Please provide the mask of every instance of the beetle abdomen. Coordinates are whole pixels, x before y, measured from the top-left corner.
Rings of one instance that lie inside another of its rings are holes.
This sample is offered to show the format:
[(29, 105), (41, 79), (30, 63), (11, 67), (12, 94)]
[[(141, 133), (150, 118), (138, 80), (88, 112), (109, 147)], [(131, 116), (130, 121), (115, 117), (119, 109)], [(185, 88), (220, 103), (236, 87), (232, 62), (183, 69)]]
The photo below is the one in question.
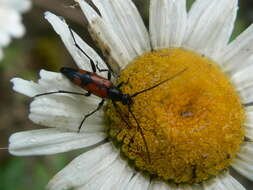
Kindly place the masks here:
[(96, 74), (97, 73), (93, 73), (80, 69), (66, 68), (62, 68), (60, 71), (72, 82), (77, 85), (91, 93), (99, 97), (104, 98), (108, 98), (108, 89), (113, 87), (113, 85), (111, 81), (103, 77)]

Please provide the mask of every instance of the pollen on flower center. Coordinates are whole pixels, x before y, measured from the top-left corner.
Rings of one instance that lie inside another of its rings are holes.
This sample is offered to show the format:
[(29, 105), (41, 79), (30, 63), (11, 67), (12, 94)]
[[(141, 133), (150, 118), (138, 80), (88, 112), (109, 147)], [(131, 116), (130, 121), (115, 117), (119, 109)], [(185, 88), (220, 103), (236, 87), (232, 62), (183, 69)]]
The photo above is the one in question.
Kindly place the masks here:
[(147, 151), (139, 130), (135, 121), (131, 116), (126, 106), (118, 103), (123, 116), (130, 124), (130, 127), (123, 121), (111, 103), (108, 104), (106, 111), (109, 123), (109, 135), (115, 139), (120, 145), (122, 151), (129, 159), (134, 160), (135, 166), (141, 170), (158, 176), (166, 180), (172, 180), (177, 183), (185, 182), (189, 183), (200, 182), (207, 179), (211, 176), (216, 175), (222, 170), (226, 169), (230, 164), (235, 155), (239, 149), (244, 137), (244, 132), (243, 125), (245, 118), (245, 114), (239, 98), (234, 88), (228, 79), (215, 63), (206, 58), (192, 52), (181, 49), (168, 49), (145, 54), (132, 62), (128, 67), (121, 72), (118, 82), (127, 81), (129, 80), (128, 84), (122, 87), (122, 92), (130, 94), (146, 89), (166, 79), (187, 68), (187, 70), (175, 78), (151, 90), (141, 94), (135, 97), (131, 106), (134, 114), (143, 130), (150, 154), (151, 162), (149, 162)]

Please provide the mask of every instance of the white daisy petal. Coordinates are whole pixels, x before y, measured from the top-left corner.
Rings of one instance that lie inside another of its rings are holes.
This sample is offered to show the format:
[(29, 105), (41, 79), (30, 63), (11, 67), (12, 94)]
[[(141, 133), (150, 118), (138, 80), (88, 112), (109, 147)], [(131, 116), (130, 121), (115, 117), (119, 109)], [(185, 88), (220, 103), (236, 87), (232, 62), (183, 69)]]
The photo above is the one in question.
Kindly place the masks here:
[[(105, 21), (101, 19), (99, 15), (84, 1), (82, 0), (76, 0), (78, 1), (86, 17), (90, 23), (92, 29), (93, 29), (94, 33), (93, 35), (97, 38), (102, 41), (101, 48), (105, 50), (102, 50), (106, 52), (122, 67), (127, 64), (131, 61), (131, 57), (125, 46), (120, 39), (115, 33), (112, 28), (108, 27), (105, 22)], [(104, 47), (102, 47), (103, 44)]]
[(195, 184), (190, 185), (186, 184), (182, 184), (178, 185), (178, 190), (201, 190), (203, 189), (199, 186), (201, 185)]
[(219, 57), (219, 59), (222, 64), (223, 70), (229, 73), (235, 73), (245, 68), (251, 64), (252, 62), (253, 56), (252, 58), (253, 53), (253, 49), (252, 45), (253, 41), (253, 25), (249, 27), (233, 41), (226, 48)]
[[(31, 104), (30, 108), (30, 112), (29, 118), (34, 122), (38, 124), (50, 127), (54, 127), (68, 129), (72, 131), (78, 131), (78, 128), (84, 116), (92, 111), (97, 107), (91, 103), (93, 102), (89, 103), (88, 97), (81, 97), (88, 101), (81, 100), (80, 98), (72, 98), (61, 96), (50, 96), (46, 97), (36, 98)], [(88, 132), (104, 131), (105, 129), (103, 119), (103, 111), (99, 111), (88, 118), (87, 118), (82, 127), (81, 131)]]
[(93, 31), (97, 38), (103, 42), (103, 46), (110, 55), (116, 60), (119, 65), (123, 68), (132, 60), (139, 55), (143, 54), (145, 52), (150, 51), (149, 38), (147, 31), (141, 18), (135, 6), (131, 0), (105, 0), (103, 1), (93, 0), (93, 2), (97, 7), (102, 17), (101, 17), (83, 0), (77, 0), (81, 7)]
[[(121, 23), (119, 22), (124, 22), (124, 21), (121, 14), (118, 16), (116, 11), (114, 11), (115, 7), (118, 4), (112, 1), (109, 2), (108, 0), (100, 1), (93, 0), (93, 2), (99, 10), (100, 13), (103, 19), (106, 24), (111, 26), (111, 27), (115, 33), (119, 38), (125, 46), (127, 50), (130, 55), (130, 57), (136, 57), (137, 55), (137, 54), (131, 46), (130, 42), (131, 43), (125, 33), (127, 27), (132, 28), (127, 25), (120, 27)], [(115, 29), (114, 27), (115, 25)]]
[[(238, 72), (234, 73), (231, 77), (231, 79), (233, 83), (236, 87), (236, 89), (239, 93), (241, 97), (242, 102), (245, 104), (252, 102), (253, 102), (253, 76), (252, 74), (253, 70), (253, 66), (249, 66), (243, 69)], [(253, 111), (253, 107), (247, 107), (246, 109), (249, 111)]]
[(226, 46), (228, 42), (232, 32), (237, 11), (238, 7), (238, 0), (197, 0), (193, 5), (189, 13), (187, 33), (184, 43), (185, 47), (206, 55), (211, 57), (212, 59), (217, 60), (217, 57), (221, 50)]
[[(136, 7), (132, 1), (133, 0), (123, 0), (117, 1), (119, 0), (114, 0), (114, 2), (119, 4), (120, 7), (121, 5), (121, 11), (123, 12), (117, 11), (118, 14), (122, 14), (123, 13), (124, 18), (125, 16), (125, 21), (131, 26), (130, 29), (125, 29), (126, 34), (130, 40), (132, 45), (135, 49), (135, 50), (138, 54), (139, 55), (144, 54), (142, 53), (151, 51), (150, 43), (150, 39), (149, 34), (141, 17)], [(141, 49), (139, 51), (135, 46), (140, 46)], [(126, 31), (129, 30), (129, 32), (131, 28), (131, 35)], [(125, 25), (127, 23), (125, 23), (121, 25)]]
[(204, 182), (203, 183), (204, 190), (245, 190), (245, 188), (236, 180), (227, 172), (224, 172), (216, 177)]
[(11, 136), (9, 140), (10, 144), (9, 145), (9, 151), (11, 154), (19, 156), (38, 155), (54, 154), (68, 151), (76, 149), (88, 147), (96, 144), (102, 141), (106, 138), (106, 134), (101, 132), (93, 133), (84, 133), (70, 132), (61, 130), (53, 129), (43, 129), (41, 130), (35, 130), (16, 133)]
[(253, 140), (253, 125), (252, 124), (250, 125), (246, 124), (245, 127), (246, 132), (245, 136), (250, 139)]
[(245, 88), (241, 90), (239, 90), (239, 92), (241, 99), (244, 104), (247, 104), (253, 101), (253, 88), (249, 87), (248, 87), (246, 88)]
[[(18, 92), (28, 96), (32, 97), (39, 94), (48, 92), (52, 92), (56, 91), (61, 90), (72, 92), (86, 93), (87, 91), (73, 84), (64, 76), (60, 73), (52, 72), (44, 70), (40, 70), (40, 77), (41, 77), (38, 82), (38, 84), (31, 81), (27, 81), (19, 78), (15, 78), (10, 81), (14, 84), (13, 89)], [(75, 98), (79, 97), (79, 98), (92, 104), (92, 102), (95, 106), (100, 99), (100, 98), (94, 96), (88, 97), (81, 97), (76, 95), (66, 94), (56, 94), (59, 96), (65, 96)], [(46, 97), (52, 97), (50, 96), (43, 96)], [(53, 98), (56, 95), (52, 95)]]
[(177, 186), (175, 184), (169, 183), (165, 183), (164, 181), (152, 180), (150, 187), (149, 185), (149, 190), (178, 190)]
[(131, 53), (133, 57), (140, 55), (147, 51), (150, 51), (149, 36), (144, 24), (135, 6), (131, 0), (107, 0), (101, 1), (97, 0), (93, 0), (94, 4), (96, 5), (100, 12), (102, 17), (106, 23), (110, 24)]
[(144, 176), (140, 173), (137, 173), (131, 180), (128, 184), (125, 190), (148, 190), (150, 183), (150, 178), (148, 178)]
[(40, 71), (40, 75), (41, 79), (38, 82), (38, 84), (31, 81), (27, 81), (19, 78), (14, 78), (10, 81), (14, 84), (13, 89), (18, 92), (27, 96), (32, 97), (39, 94), (47, 92), (57, 91), (58, 90), (62, 90), (76, 92), (84, 93), (86, 92), (82, 89), (74, 85), (65, 77), (61, 74), (59, 73), (42, 70)]
[(1, 6), (5, 6), (9, 8), (11, 8), (20, 12), (24, 12), (29, 10), (31, 7), (31, 1), (29, 0), (21, 0), (23, 1), (17, 0), (1, 0), (0, 5)]
[[(101, 100), (100, 98), (93, 96), (87, 97), (78, 95), (64, 94), (56, 94), (52, 95), (49, 95), (38, 97), (31, 103), (30, 109), (30, 113), (29, 118), (34, 122), (41, 125), (52, 127), (56, 127), (68, 129), (76, 132), (77, 131), (83, 117), (87, 114), (96, 109), (96, 108)], [(60, 90), (75, 92), (85, 93), (84, 90), (74, 85), (65, 77), (61, 74), (42, 70), (40, 73), (41, 78), (37, 84), (33, 82), (26, 81), (22, 79), (15, 78), (11, 80), (14, 84), (14, 90), (21, 93), (32, 97), (39, 94), (48, 92), (52, 92)], [(103, 123), (103, 116), (101, 112), (97, 112), (85, 121), (85, 123), (82, 128), (82, 131), (89, 132), (104, 131), (105, 129)]]
[(106, 143), (81, 155), (75, 159), (67, 166), (58, 173), (49, 183), (47, 187), (51, 190), (67, 190), (67, 189), (75, 187), (75, 188), (80, 187), (88, 182), (96, 175), (101, 172), (105, 169), (111, 166), (112, 163), (118, 158), (119, 152), (119, 151), (115, 149), (111, 143)]
[(253, 71), (253, 67), (252, 65), (247, 67), (246, 68), (241, 70), (237, 72), (231, 76), (231, 79), (236, 86), (236, 89), (240, 91), (243, 91), (244, 89), (251, 88), (253, 87), (253, 77), (252, 73)]
[[(23, 1), (17, 0), (1, 0), (0, 3), (0, 48), (2, 48), (6, 46), (10, 43), (12, 38), (19, 38), (23, 36), (25, 32), (25, 28), (23, 24), (22, 23), (22, 17), (21, 13), (22, 13), (28, 10), (31, 6), (31, 1), (29, 0), (21, 0)], [(0, 51), (0, 60), (2, 59), (3, 55), (3, 53), (1, 49)]]
[(246, 133), (245, 131), (245, 136), (252, 140), (253, 140), (253, 108), (251, 105), (250, 107), (246, 107), (247, 119), (245, 123), (245, 129)]
[[(129, 183), (132, 178), (135, 174), (134, 170), (127, 165), (126, 166), (126, 167), (122, 172), (120, 175), (120, 178), (117, 184), (113, 184), (115, 185), (111, 188), (114, 189), (121, 190), (125, 190)], [(125, 160), (124, 162), (126, 162)]]
[(241, 147), (240, 151), (237, 156), (237, 157), (232, 165), (233, 168), (239, 173), (245, 177), (251, 180), (253, 180), (253, 143), (244, 143)]
[(101, 172), (100, 172), (96, 175), (83, 186), (79, 188), (76, 189), (78, 190), (95, 189), (99, 189), (108, 190), (116, 189), (118, 190), (117, 186), (119, 186), (120, 179), (122, 174), (126, 167), (127, 164), (128, 163), (118, 157), (111, 165)]
[[(77, 64), (79, 68), (90, 71), (93, 71), (90, 63), (90, 59), (88, 58), (91, 58), (95, 65), (98, 64), (99, 69), (107, 69), (107, 67), (104, 62), (96, 52), (89, 46), (73, 31), (74, 39), (71, 35), (71, 33), (68, 26), (63, 19), (49, 12), (45, 12), (45, 18), (50, 22), (54, 29), (60, 36), (66, 47), (70, 53)], [(75, 46), (74, 40), (75, 39), (77, 43), (80, 47), (85, 53), (85, 54)], [(103, 72), (99, 73), (105, 77), (107, 76), (107, 73)]]
[(135, 173), (132, 168), (131, 168), (127, 166), (125, 170), (121, 174), (120, 178), (117, 184), (114, 184), (114, 186), (112, 186), (112, 189), (122, 190), (126, 190), (128, 189), (128, 185), (135, 174)]
[(20, 93), (30, 97), (36, 96), (34, 95), (38, 94), (43, 93), (43, 92), (40, 86), (32, 81), (29, 81), (18, 78), (14, 78), (10, 80), (13, 84), (13, 90)]
[[(23, 36), (25, 31), (24, 28), (24, 27), (21, 22), (21, 17), (20, 13), (13, 9), (0, 6), (0, 17), (3, 18), (3, 17), (6, 19), (2, 19), (0, 23), (1, 31), (1, 33), (6, 33), (5, 34), (5, 39), (6, 37), (8, 38), (8, 42), (10, 42), (10, 38), (13, 37), (14, 37), (18, 38)], [(4, 34), (0, 34), (2, 35)], [(5, 45), (7, 45), (6, 43)]]
[(187, 24), (186, 1), (184, 0), (158, 0), (160, 1), (155, 0), (151, 0), (150, 5), (150, 35), (153, 49), (159, 49), (175, 47), (179, 47), (182, 42), (184, 37)]

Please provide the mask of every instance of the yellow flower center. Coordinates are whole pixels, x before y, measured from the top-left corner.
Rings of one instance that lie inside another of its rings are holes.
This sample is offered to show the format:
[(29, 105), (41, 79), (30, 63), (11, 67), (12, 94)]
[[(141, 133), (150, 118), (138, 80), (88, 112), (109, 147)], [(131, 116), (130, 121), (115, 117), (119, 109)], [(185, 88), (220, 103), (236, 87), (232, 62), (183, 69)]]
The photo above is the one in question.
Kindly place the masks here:
[(130, 95), (153, 86), (185, 69), (188, 69), (176, 77), (156, 87), (133, 98), (131, 109), (144, 133), (144, 137), (147, 143), (147, 148), (139, 130), (136, 122), (129, 112), (128, 107), (117, 102), (117, 104), (121, 110), (116, 110), (112, 103), (108, 104), (106, 111), (110, 127), (109, 130), (109, 135), (117, 141), (121, 148), (121, 150), (129, 159), (134, 161), (135, 166), (141, 170), (149, 172), (149, 174), (156, 175), (166, 180), (172, 180), (177, 183), (185, 182), (190, 183), (201, 182), (227, 168), (238, 151), (243, 140), (244, 134), (243, 124), (245, 120), (245, 113), (238, 95), (229, 80), (215, 63), (206, 58), (192, 52), (181, 49), (167, 49), (144, 54), (135, 60), (121, 72), (118, 82), (129, 82), (121, 88), (123, 92)]

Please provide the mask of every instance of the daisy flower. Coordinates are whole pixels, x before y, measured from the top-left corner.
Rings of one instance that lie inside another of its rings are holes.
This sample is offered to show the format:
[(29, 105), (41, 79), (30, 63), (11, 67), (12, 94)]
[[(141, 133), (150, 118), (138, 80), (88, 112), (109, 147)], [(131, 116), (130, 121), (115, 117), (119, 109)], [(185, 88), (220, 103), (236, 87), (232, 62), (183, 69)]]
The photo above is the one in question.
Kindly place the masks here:
[[(63, 19), (47, 11), (45, 16), (62, 40), (80, 69), (92, 71), (90, 60), (98, 64), (99, 68), (106, 69), (108, 63), (115, 74), (112, 80), (116, 83), (127, 82), (121, 89), (126, 94), (133, 94), (141, 90), (149, 88), (185, 69), (185, 71), (175, 78), (133, 98), (132, 110), (144, 134), (145, 143), (134, 119), (125, 106), (118, 103), (122, 115), (131, 125), (127, 126), (109, 99), (105, 107), (88, 118), (79, 133), (77, 132), (84, 115), (94, 110), (102, 99), (93, 95), (89, 97), (79, 96), (72, 94), (54, 94), (37, 97), (31, 102), (29, 118), (34, 122), (50, 128), (15, 133), (10, 138), (9, 152), (15, 155), (21, 156), (54, 154), (82, 148), (86, 151), (74, 160), (54, 177), (48, 184), (48, 189), (56, 190), (71, 189), (114, 189), (169, 190), (173, 189), (184, 190), (212, 190), (216, 189), (229, 190), (241, 190), (246, 189), (228, 173), (231, 166), (244, 177), (253, 180), (253, 109), (252, 72), (253, 68), (250, 64), (252, 60), (253, 26), (251, 26), (233, 41), (229, 43), (238, 8), (238, 0), (196, 0), (188, 13), (185, 0), (150, 0), (150, 13), (149, 32), (145, 26), (132, 0), (91, 0), (97, 8), (97, 11), (84, 0), (77, 0), (88, 22), (91, 34), (102, 50), (107, 60), (106, 64), (96, 52), (83, 41), (75, 32), (72, 36), (68, 26)], [(60, 90), (82, 93), (86, 92), (72, 83), (60, 73), (41, 70), (38, 83), (17, 78), (12, 79), (14, 90), (30, 97), (40, 94)], [(74, 39), (81, 48), (85, 53), (75, 46)], [(102, 72), (98, 75), (106, 77), (106, 72)]]
[(2, 48), (7, 46), (10, 42), (12, 37), (17, 38), (19, 38), (23, 36), (25, 32), (25, 29), (21, 21), (21, 14), (25, 12), (30, 9), (31, 5), (31, 4), (30, 0), (1, 0), (0, 3), (0, 60), (1, 58), (2, 60), (3, 56)]

